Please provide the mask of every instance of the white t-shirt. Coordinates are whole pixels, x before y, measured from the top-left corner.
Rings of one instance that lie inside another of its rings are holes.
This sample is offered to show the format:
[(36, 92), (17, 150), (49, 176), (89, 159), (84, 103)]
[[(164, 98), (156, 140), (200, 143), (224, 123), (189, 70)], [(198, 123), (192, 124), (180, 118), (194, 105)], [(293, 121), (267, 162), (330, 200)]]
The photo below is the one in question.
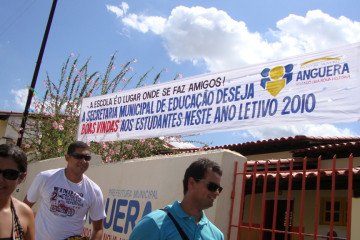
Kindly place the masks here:
[(27, 193), (27, 199), (31, 202), (35, 202), (40, 199), (40, 204), (35, 219), (36, 240), (62, 240), (68, 237), (76, 235), (81, 235), (86, 219), (87, 212), (89, 212), (91, 219), (96, 221), (106, 217), (104, 206), (103, 196), (100, 187), (85, 175), (83, 175), (83, 180), (79, 183), (73, 183), (66, 178), (64, 168), (44, 171), (37, 175), (31, 185)]

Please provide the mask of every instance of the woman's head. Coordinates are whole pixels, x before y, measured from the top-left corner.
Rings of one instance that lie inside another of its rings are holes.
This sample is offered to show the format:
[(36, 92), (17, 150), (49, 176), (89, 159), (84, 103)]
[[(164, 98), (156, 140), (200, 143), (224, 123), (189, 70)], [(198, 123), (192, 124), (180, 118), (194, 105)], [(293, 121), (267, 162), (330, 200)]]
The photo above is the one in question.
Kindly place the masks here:
[(27, 167), (27, 157), (25, 153), (19, 148), (14, 145), (1, 144), (0, 147), (0, 187), (1, 185), (0, 192), (0, 198), (9, 197), (13, 192), (16, 188), (17, 185), (23, 181), (26, 175)]
[(13, 160), (16, 164), (19, 172), (25, 173), (27, 170), (27, 157), (25, 153), (18, 147), (12, 144), (8, 145), (9, 144), (1, 144), (0, 147), (0, 158), (9, 158)]

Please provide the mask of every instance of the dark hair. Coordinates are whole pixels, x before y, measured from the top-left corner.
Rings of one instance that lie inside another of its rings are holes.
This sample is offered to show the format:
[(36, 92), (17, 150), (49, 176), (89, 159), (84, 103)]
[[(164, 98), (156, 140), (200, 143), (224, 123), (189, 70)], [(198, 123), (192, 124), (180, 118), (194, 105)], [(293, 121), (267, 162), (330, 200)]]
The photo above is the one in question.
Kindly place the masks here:
[(80, 148), (83, 149), (89, 149), (89, 146), (84, 142), (80, 141), (76, 141), (72, 143), (71, 143), (68, 148), (67, 154), (71, 155), (72, 154), (76, 151), (76, 149)]
[(11, 144), (1, 144), (0, 147), (0, 157), (5, 158), (10, 158), (14, 160), (17, 165), (18, 170), (23, 173), (27, 171), (27, 155), (23, 152), (24, 151), (15, 145)]
[(222, 176), (222, 171), (220, 167), (217, 163), (206, 158), (201, 158), (196, 161), (193, 162), (186, 170), (183, 181), (183, 189), (184, 195), (185, 195), (188, 189), (188, 180), (191, 176), (195, 179), (203, 179), (208, 169), (210, 169), (214, 172)]

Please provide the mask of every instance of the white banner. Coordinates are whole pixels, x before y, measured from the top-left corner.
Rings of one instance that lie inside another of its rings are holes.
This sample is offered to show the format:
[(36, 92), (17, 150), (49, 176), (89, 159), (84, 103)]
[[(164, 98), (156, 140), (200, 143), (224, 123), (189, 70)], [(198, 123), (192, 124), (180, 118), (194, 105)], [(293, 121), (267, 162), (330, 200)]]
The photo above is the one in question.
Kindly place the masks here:
[(334, 49), (266, 63), (249, 66), (227, 71), (202, 75), (125, 91), (84, 99), (82, 104), (77, 139), (87, 142), (92, 141), (110, 141), (180, 135), (261, 127), (270, 127), (291, 124), (346, 122), (360, 121), (360, 80), (359, 71), (360, 43)]

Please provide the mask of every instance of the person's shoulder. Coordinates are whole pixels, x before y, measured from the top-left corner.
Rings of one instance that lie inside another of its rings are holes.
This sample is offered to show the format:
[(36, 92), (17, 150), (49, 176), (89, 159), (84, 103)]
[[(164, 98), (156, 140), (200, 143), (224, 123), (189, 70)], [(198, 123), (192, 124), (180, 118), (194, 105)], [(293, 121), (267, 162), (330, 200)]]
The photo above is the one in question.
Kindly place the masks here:
[(93, 192), (97, 197), (100, 193), (102, 196), (102, 191), (99, 185), (84, 174), (83, 175), (83, 181), (85, 185), (89, 187), (88, 189), (91, 189), (92, 194)]
[(84, 174), (83, 175), (83, 181), (87, 184), (91, 185), (93, 188), (97, 189), (101, 190), (100, 189), (99, 185), (87, 176)]
[(63, 172), (64, 168), (58, 168), (56, 169), (51, 169), (40, 172), (38, 175), (40, 175), (44, 177), (49, 177), (61, 172), (62, 170)]
[(23, 216), (33, 217), (33, 211), (28, 205), (21, 201), (15, 198), (12, 198), (12, 201), (14, 205), (16, 211), (18, 215)]

